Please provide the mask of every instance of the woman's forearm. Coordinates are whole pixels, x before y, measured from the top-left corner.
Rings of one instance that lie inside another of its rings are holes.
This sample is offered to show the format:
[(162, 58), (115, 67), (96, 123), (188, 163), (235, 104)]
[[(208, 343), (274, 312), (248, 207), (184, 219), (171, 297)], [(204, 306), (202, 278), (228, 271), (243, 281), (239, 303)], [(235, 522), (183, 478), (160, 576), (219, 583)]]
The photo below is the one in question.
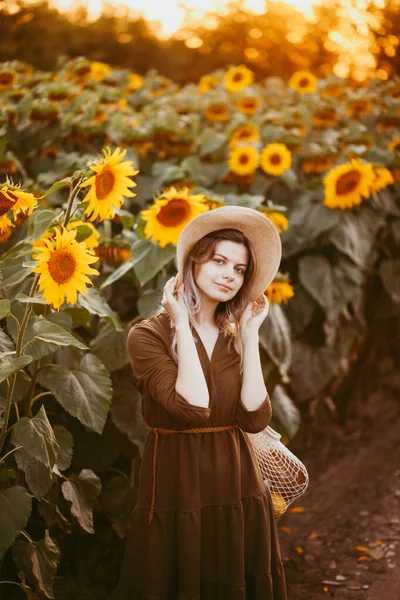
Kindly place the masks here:
[(264, 381), (261, 364), (259, 348), (259, 339), (258, 330), (256, 330), (242, 340), (243, 346), (243, 378), (241, 392), (241, 401), (249, 411), (256, 410), (263, 402), (267, 395), (267, 390)]
[(193, 336), (190, 327), (189, 322), (184, 322), (181, 324), (176, 325), (177, 346), (178, 356), (178, 374), (175, 389), (182, 396), (192, 405), (209, 408), (209, 392), (200, 361)]

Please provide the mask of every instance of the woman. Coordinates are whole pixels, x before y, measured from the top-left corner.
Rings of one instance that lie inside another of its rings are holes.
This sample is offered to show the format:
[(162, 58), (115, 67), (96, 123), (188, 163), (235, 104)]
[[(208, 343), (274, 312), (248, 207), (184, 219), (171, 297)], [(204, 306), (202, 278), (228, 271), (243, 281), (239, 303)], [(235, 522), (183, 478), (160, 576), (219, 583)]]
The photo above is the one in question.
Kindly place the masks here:
[(142, 411), (149, 430), (140, 467), (138, 496), (132, 517), (119, 584), (114, 597), (119, 600), (286, 600), (286, 584), (270, 493), (265, 487), (253, 452), (242, 431), (256, 433), (267, 427), (271, 417), (271, 406), (260, 363), (258, 330), (268, 313), (268, 301), (263, 293), (276, 274), (281, 258), (280, 237), (273, 223), (259, 211), (247, 207), (228, 206), (207, 211), (190, 221), (180, 235), (177, 248), (178, 274), (166, 283), (160, 311), (131, 328), (127, 342), (134, 376), (143, 398)]

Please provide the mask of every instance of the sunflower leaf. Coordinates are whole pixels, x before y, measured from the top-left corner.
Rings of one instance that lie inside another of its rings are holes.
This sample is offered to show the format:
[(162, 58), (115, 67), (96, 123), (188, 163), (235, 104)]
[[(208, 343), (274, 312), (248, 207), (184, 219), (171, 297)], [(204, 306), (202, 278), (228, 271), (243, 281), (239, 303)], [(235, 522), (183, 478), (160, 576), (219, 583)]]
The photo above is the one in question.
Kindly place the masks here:
[(71, 187), (73, 182), (74, 176), (70, 176), (70, 177), (65, 178), (54, 183), (44, 195), (45, 197), (49, 195), (58, 189), (62, 187), (67, 187), (65, 186)]
[(82, 469), (79, 475), (70, 478), (62, 483), (62, 490), (64, 497), (72, 503), (71, 512), (77, 519), (82, 528), (89, 533), (94, 533), (93, 522), (93, 508), (96, 499), (101, 492), (101, 481), (91, 469)]
[(34, 338), (48, 344), (54, 344), (57, 346), (74, 346), (83, 350), (89, 350), (89, 348), (83, 344), (67, 331), (55, 323), (49, 323), (51, 322), (41, 319), (33, 324)]
[(0, 382), (3, 381), (24, 368), (33, 360), (32, 356), (26, 355), (10, 359), (8, 356), (6, 360), (0, 361)]
[(0, 490), (0, 557), (1, 559), (7, 549), (11, 546), (20, 530), (27, 524), (31, 511), (32, 501), (26, 489), (21, 486), (15, 486), (4, 490)]
[(55, 365), (39, 371), (38, 382), (51, 392), (67, 412), (74, 416), (85, 426), (98, 433), (102, 432), (111, 403), (112, 393), (111, 381), (108, 370), (96, 356), (86, 353), (77, 367), (71, 368), (61, 365)]
[(88, 288), (85, 297), (78, 293), (78, 304), (80, 307), (85, 308), (91, 313), (105, 318), (109, 322), (119, 331), (121, 331), (122, 327), (117, 313), (111, 309), (111, 308), (96, 288)]
[(0, 319), (2, 319), (6, 316), (10, 314), (10, 304), (9, 300), (2, 299), (4, 300), (0, 300)]
[(85, 224), (76, 227), (77, 234), (76, 235), (76, 240), (77, 242), (81, 242), (90, 237), (93, 233), (93, 232), (92, 228)]
[(135, 263), (134, 268), (137, 276), (142, 286), (155, 276), (161, 269), (165, 265), (173, 259), (176, 255), (176, 246), (172, 244), (168, 244), (162, 249), (158, 244), (154, 244), (148, 240), (139, 240), (134, 243), (131, 249), (132, 253), (132, 259)]
[(48, 419), (43, 404), (37, 414), (32, 418), (24, 417), (19, 420), (12, 431), (11, 441), (16, 446), (22, 446), (29, 455), (38, 460), (50, 468), (52, 468), (55, 463), (59, 447), (51, 425)]

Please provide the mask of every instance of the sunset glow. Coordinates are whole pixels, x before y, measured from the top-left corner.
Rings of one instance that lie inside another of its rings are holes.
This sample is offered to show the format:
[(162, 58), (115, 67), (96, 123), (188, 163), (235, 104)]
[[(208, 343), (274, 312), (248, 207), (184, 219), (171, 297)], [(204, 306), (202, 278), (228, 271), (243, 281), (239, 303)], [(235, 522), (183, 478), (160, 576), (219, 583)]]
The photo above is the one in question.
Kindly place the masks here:
[[(169, 0), (165, 4), (157, 0), (113, 0), (112, 5), (116, 7), (129, 8), (133, 13), (140, 14), (149, 21), (157, 25), (159, 35), (169, 36), (176, 32), (184, 23), (186, 14), (190, 15), (191, 19), (200, 20), (206, 13), (215, 11), (223, 13), (228, 5), (228, 0)], [(62, 11), (68, 12), (72, 11), (78, 6), (83, 4), (88, 10), (90, 18), (95, 19), (100, 15), (106, 3), (95, 0), (90, 0), (86, 2), (80, 2), (76, 0), (53, 0), (52, 4)], [(291, 5), (309, 18), (312, 18), (313, 12), (312, 7), (320, 0), (285, 0), (285, 4)], [(243, 8), (258, 14), (264, 13), (266, 9), (265, 0), (243, 0)]]

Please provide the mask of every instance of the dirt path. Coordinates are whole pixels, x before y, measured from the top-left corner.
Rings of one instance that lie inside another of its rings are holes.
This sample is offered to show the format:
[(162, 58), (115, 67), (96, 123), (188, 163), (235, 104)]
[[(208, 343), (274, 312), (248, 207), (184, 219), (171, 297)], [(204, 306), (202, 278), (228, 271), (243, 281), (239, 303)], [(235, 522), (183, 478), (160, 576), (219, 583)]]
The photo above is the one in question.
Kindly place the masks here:
[(293, 449), (306, 464), (310, 473), (310, 484), (307, 493), (292, 506), (304, 508), (304, 512), (288, 513), (279, 520), (281, 544), (287, 575), (289, 600), (314, 600), (332, 597), (349, 600), (400, 600), (400, 381), (392, 377), (381, 389), (370, 396), (364, 404), (362, 421), (348, 423), (347, 433), (339, 428), (329, 440), (320, 439), (311, 449), (301, 455), (293, 443)]

